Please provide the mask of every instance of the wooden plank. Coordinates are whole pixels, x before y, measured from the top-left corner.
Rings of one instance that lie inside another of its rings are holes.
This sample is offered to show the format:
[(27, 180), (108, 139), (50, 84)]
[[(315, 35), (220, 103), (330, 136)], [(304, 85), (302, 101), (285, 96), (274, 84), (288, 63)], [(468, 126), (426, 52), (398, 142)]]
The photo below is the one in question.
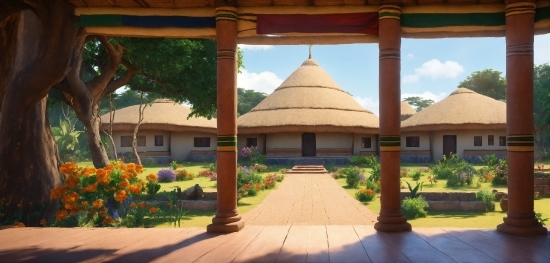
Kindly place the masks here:
[(550, 258), (545, 257), (541, 255), (533, 253), (532, 251), (528, 250), (523, 246), (518, 246), (514, 244), (507, 239), (503, 239), (497, 236), (485, 234), (483, 232), (496, 231), (494, 230), (486, 230), (478, 229), (479, 230), (464, 229), (466, 230), (458, 229), (452, 230), (445, 230), (449, 233), (461, 240), (473, 246), (478, 248), (500, 262), (549, 262)]
[(550, 235), (525, 237), (523, 236), (513, 236), (496, 231), (483, 231), (482, 234), (490, 235), (501, 240), (503, 240), (509, 244), (513, 244), (516, 246), (521, 247), (526, 250), (539, 254), (545, 257), (550, 258)]
[(430, 228), (421, 228), (419, 229), (415, 229), (414, 233), (427, 242), (432, 246), (457, 262), (497, 262), (495, 259), (482, 252), (479, 247), (474, 247), (464, 242), (449, 234), (442, 229)]
[(229, 234), (228, 240), (204, 255), (195, 262), (200, 263), (198, 262), (210, 263), (214, 262), (218, 263), (227, 262), (232, 262), (250, 243), (254, 239), (258, 236), (258, 234), (265, 228), (262, 226), (252, 226), (248, 225), (250, 226), (246, 226), (238, 232)]
[(371, 262), (356, 233), (352, 226), (336, 225), (326, 225), (329, 247), (329, 252), (330, 262)]
[(285, 240), (282, 248), (275, 262), (307, 262), (308, 252), (307, 250), (308, 246), (308, 238), (304, 238), (309, 236), (309, 231), (311, 227), (307, 226), (294, 225), (289, 228), (288, 234)]
[(354, 225), (354, 229), (358, 236), (369, 258), (373, 262), (392, 262), (396, 263), (401, 262), (411, 262), (403, 253), (394, 246), (384, 240), (378, 233), (373, 226), (361, 225)]
[(397, 249), (399, 249), (406, 257), (412, 261), (417, 262), (432, 262), (436, 263), (449, 262), (455, 262), (454, 260), (433, 247), (428, 243), (419, 237), (413, 232), (401, 232), (395, 233), (381, 232), (377, 232), (381, 237)]
[[(28, 227), (20, 228), (13, 227), (11, 228), (5, 228), (1, 230), (0, 235), (0, 245), (9, 243), (13, 243), (20, 240), (32, 238), (36, 237), (40, 237), (42, 232), (54, 231), (53, 228), (43, 228), (45, 229)], [(54, 228), (56, 229), (63, 229), (61, 228)], [(0, 246), (0, 249), (4, 247)]]
[(163, 254), (170, 248), (183, 240), (188, 239), (205, 231), (204, 229), (198, 228), (159, 228), (155, 229), (146, 229), (148, 230), (145, 234), (147, 238), (134, 242), (110, 255), (102, 259), (102, 261), (109, 262), (149, 262)]
[(280, 226), (272, 226), (264, 228), (259, 234), (236, 258), (233, 262), (275, 262), (290, 228), (289, 224), (284, 226), (278, 225)]
[(325, 226), (309, 226), (308, 236), (307, 238), (308, 242), (307, 253), (307, 262), (329, 262), (329, 248), (328, 244), (327, 231)]

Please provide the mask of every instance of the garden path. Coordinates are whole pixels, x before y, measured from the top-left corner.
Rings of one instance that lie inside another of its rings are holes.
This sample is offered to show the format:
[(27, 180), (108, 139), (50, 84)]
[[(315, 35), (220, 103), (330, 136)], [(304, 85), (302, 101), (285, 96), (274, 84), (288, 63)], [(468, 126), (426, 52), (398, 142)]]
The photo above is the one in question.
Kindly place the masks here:
[(283, 182), (279, 184), (277, 189), (273, 191), (266, 197), (264, 201), (248, 212), (242, 215), (246, 225), (349, 225), (356, 224), (373, 225), (376, 221), (377, 214), (370, 210), (364, 205), (352, 197), (339, 185), (335, 181), (329, 174), (290, 174), (285, 176)]

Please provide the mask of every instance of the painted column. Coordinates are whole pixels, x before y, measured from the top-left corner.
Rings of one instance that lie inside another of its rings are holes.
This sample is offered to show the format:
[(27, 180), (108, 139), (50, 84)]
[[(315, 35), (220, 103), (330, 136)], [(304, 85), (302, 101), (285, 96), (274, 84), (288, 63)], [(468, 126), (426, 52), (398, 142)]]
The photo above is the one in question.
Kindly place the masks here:
[(400, 95), (400, 55), (401, 33), (400, 20), (401, 8), (396, 5), (381, 5), (379, 8), (379, 89), (380, 111), (380, 138), (379, 136), (381, 171), (381, 209), (378, 221), (374, 226), (376, 230), (393, 232), (402, 231), (411, 231), (411, 226), (401, 212), (400, 199), (400, 109), (401, 102)]
[(207, 231), (211, 232), (226, 233), (238, 231), (244, 227), (244, 223), (241, 218), (237, 210), (237, 127), (236, 123), (237, 117), (237, 88), (236, 84), (237, 76), (237, 15), (235, 7), (217, 7), (216, 12), (217, 57), (217, 167), (218, 171), (217, 186), (217, 210), (211, 224), (207, 226)]
[(515, 235), (545, 235), (548, 231), (536, 220), (534, 212), (534, 139), (533, 96), (533, 82), (534, 66), (533, 53), (534, 31), (535, 1), (511, 1), (507, 0), (505, 8), (506, 24), (506, 40), (507, 118), (508, 195), (509, 209), (503, 223), (497, 226), (497, 230), (503, 232)]

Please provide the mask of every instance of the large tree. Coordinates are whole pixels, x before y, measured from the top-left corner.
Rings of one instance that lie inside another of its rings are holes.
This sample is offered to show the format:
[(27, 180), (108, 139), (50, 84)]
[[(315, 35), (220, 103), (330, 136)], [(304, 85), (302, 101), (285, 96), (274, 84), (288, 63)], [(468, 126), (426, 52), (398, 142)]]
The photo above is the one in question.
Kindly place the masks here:
[(51, 216), (55, 210), (55, 203), (49, 200), (50, 190), (61, 183), (61, 177), (58, 171), (58, 162), (55, 144), (46, 113), (46, 96), (53, 85), (61, 81), (68, 72), (71, 54), (75, 47), (76, 37), (81, 29), (74, 27), (75, 20), (73, 7), (61, 0), (28, 0), (24, 1), (0, 1), (0, 51), (2, 55), (0, 67), (0, 198), (6, 198), (8, 205), (4, 204), (3, 219), (12, 218), (23, 220), (26, 225), (37, 225), (42, 216), (17, 218), (18, 211), (30, 211), (32, 204), (36, 213), (40, 203), (46, 205), (44, 216)]
[(534, 122), (537, 133), (537, 143), (546, 148), (550, 147), (550, 64), (546, 63), (534, 67)]
[(412, 106), (416, 106), (415, 107), (416, 112), (418, 112), (434, 103), (434, 101), (430, 99), (424, 99), (420, 97), (416, 96), (412, 96), (414, 97), (408, 97), (403, 100), (405, 101)]
[(266, 98), (267, 94), (263, 93), (264, 92), (259, 92), (252, 90), (247, 90), (242, 88), (238, 88), (238, 107), (237, 111), (239, 116), (243, 115), (259, 104), (260, 102)]
[(506, 82), (505, 77), (501, 76), (501, 72), (490, 69), (486, 69), (481, 71), (475, 71), (458, 85), (459, 88), (467, 88), (472, 90), (480, 94), (502, 101), (506, 101)]

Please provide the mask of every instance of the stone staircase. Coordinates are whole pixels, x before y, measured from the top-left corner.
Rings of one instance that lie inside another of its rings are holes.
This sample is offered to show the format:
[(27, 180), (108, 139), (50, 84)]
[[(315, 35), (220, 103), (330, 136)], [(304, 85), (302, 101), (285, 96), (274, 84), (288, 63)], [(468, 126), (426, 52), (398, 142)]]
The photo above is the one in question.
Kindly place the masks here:
[(546, 195), (550, 194), (550, 178), (535, 178), (534, 181), (534, 190), (535, 192), (539, 192), (540, 195)]
[(288, 170), (286, 174), (326, 174), (327, 172), (323, 165), (295, 165), (292, 169)]

